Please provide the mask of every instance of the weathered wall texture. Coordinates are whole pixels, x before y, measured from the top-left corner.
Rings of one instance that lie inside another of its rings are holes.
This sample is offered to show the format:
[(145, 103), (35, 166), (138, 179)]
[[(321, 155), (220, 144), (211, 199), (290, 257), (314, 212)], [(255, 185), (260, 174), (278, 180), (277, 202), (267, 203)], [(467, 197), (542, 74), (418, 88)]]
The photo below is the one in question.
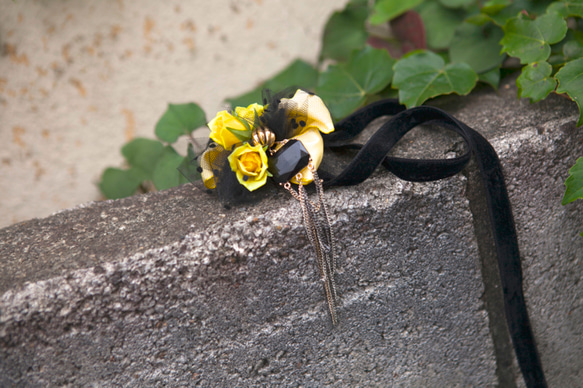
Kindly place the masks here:
[(69, 1), (65, 0), (0, 0), (0, 227), (35, 217), (45, 217), (56, 211), (101, 198), (96, 185), (105, 167), (122, 165), (121, 145), (136, 136), (153, 138), (155, 125), (169, 103), (198, 102), (209, 115), (225, 107), (223, 100), (247, 91), (285, 67), (296, 57), (316, 63), (324, 24), (333, 11), (343, 7), (347, 0), (211, 0), (182, 1), (132, 0)]
[[(338, 290), (341, 296), (338, 325), (332, 328), (313, 256), (301, 225), (299, 206), (285, 191), (271, 190), (260, 203), (228, 210), (219, 206), (215, 198), (190, 185), (158, 193), (87, 205), (43, 219), (25, 222), (0, 231), (0, 386), (385, 386), (408, 387), (522, 386), (500, 310), (499, 291), (487, 239), (487, 227), (474, 167), (457, 176), (434, 183), (406, 183), (381, 170), (358, 187), (329, 189), (326, 195), (339, 248)], [(516, 90), (509, 79), (499, 92), (483, 89), (466, 98), (447, 97), (434, 102), (488, 137), (502, 159), (519, 234), (528, 307), (550, 387), (581, 387), (583, 294), (581, 287), (583, 240), (577, 233), (583, 228), (582, 206), (577, 203), (562, 208), (560, 201), (568, 168), (583, 151), (583, 135), (575, 127), (577, 112), (573, 104), (557, 96), (535, 106), (516, 99)], [(452, 135), (420, 129), (407, 138), (397, 153), (441, 157), (460, 150), (460, 140)]]

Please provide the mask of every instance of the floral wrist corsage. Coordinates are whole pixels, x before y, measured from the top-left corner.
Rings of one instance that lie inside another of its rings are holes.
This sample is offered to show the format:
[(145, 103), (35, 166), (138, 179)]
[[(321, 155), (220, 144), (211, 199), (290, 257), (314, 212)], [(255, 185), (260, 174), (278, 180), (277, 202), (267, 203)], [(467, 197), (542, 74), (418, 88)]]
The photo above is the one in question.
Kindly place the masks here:
[[(329, 111), (319, 97), (299, 89), (292, 95), (284, 92), (273, 95), (265, 91), (263, 105), (252, 104), (247, 107), (238, 107), (231, 111), (221, 111), (208, 124), (211, 131), (209, 144), (199, 159), (199, 171), (205, 186), (212, 190), (216, 189), (223, 202), (243, 200), (247, 195), (265, 185), (269, 178), (289, 191), (300, 203), (307, 236), (314, 250), (324, 287), (333, 324), (337, 323), (336, 310), (336, 293), (334, 280), (335, 266), (333, 237), (328, 212), (324, 202), (322, 183), (317, 174), (317, 169), (322, 161), (324, 145), (321, 133), (327, 134), (335, 130)], [(313, 182), (316, 186), (317, 198), (314, 202), (310, 200), (303, 186)], [(292, 184), (297, 184), (297, 190), (292, 189)]]
[(211, 131), (210, 137), (211, 141), (200, 159), (200, 171), (205, 186), (212, 190), (224, 183), (229, 182), (228, 175), (235, 174), (238, 183), (249, 191), (253, 191), (265, 185), (269, 177), (278, 183), (310, 184), (313, 180), (313, 173), (308, 166), (310, 159), (314, 169), (318, 168), (323, 156), (323, 140), (319, 132), (327, 134), (334, 130), (332, 119), (328, 110), (319, 97), (298, 89), (292, 96), (282, 98), (278, 95), (264, 98), (264, 105), (252, 104), (247, 107), (237, 107), (232, 111), (220, 111), (208, 124)]

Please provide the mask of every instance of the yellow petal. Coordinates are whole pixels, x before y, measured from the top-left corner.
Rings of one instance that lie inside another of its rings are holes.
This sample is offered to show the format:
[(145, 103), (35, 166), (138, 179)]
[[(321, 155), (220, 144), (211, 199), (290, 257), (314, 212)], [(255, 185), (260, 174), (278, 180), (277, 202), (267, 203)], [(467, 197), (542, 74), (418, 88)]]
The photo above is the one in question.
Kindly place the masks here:
[[(323, 140), (317, 128), (310, 128), (305, 132), (292, 138), (295, 139), (300, 140), (310, 155), (315, 169), (317, 169), (322, 161), (323, 153)], [(302, 184), (307, 185), (313, 181), (313, 175), (309, 168), (307, 167), (300, 171), (302, 178), (301, 180)], [(295, 184), (300, 183), (294, 178), (290, 181)]]

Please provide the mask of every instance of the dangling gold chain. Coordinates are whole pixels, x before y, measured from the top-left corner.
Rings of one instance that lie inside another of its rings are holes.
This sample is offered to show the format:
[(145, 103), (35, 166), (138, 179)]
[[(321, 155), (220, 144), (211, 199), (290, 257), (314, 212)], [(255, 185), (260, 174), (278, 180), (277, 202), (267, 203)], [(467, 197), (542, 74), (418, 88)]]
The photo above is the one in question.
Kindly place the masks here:
[(324, 287), (330, 313), (333, 324), (336, 325), (337, 321), (336, 305), (337, 297), (334, 276), (336, 268), (336, 264), (334, 242), (329, 215), (323, 196), (323, 182), (319, 177), (311, 159), (308, 166), (313, 175), (318, 198), (316, 204), (310, 200), (301, 180), (303, 175), (299, 172), (295, 178), (299, 182), (297, 193), (291, 186), (291, 182), (286, 182), (283, 186), (293, 197), (299, 201), (301, 206), (305, 229), (309, 240), (313, 247), (316, 255), (316, 259)]

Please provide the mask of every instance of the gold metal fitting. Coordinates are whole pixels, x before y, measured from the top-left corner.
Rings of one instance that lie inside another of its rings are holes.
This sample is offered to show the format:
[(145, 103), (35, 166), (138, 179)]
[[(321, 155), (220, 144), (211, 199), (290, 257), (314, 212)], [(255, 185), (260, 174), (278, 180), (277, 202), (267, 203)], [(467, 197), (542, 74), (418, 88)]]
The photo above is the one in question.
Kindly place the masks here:
[(252, 139), (253, 145), (259, 145), (266, 146), (269, 148), (271, 148), (275, 142), (275, 134), (269, 129), (264, 127), (260, 127), (253, 130), (252, 135)]

